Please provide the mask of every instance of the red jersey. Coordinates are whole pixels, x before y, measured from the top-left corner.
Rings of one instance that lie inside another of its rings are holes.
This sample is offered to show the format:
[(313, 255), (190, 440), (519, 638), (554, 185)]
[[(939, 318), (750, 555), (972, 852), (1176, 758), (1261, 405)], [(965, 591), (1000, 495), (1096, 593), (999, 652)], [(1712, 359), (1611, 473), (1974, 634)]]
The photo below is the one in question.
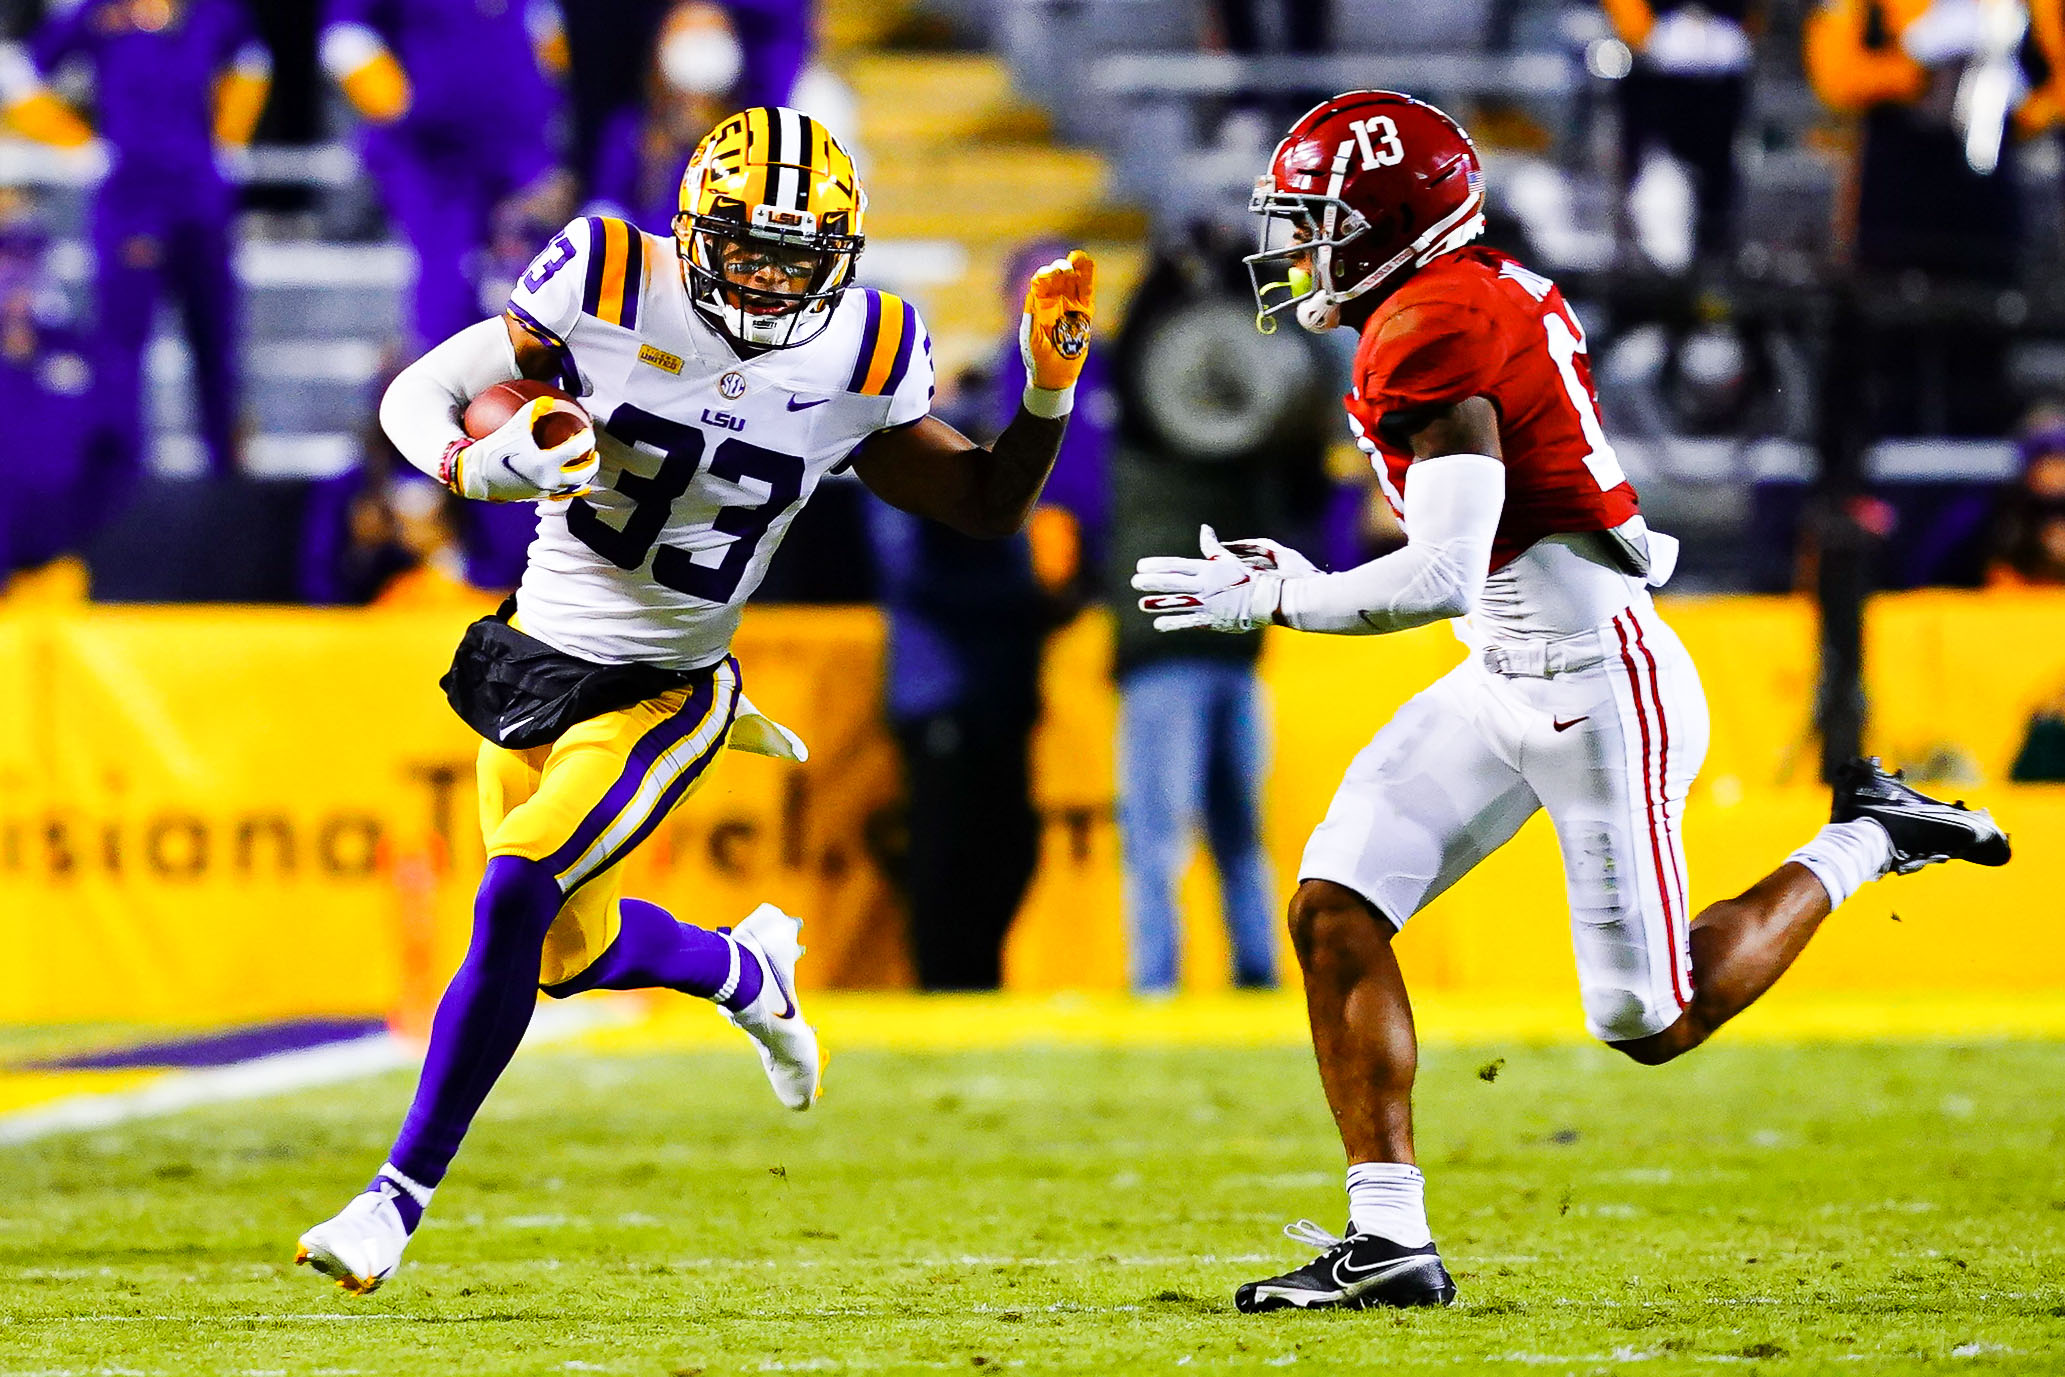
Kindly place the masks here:
[(1389, 414), (1484, 395), (1497, 407), (1506, 479), (1505, 503), (1495, 534), (1490, 567), (1495, 573), (1547, 535), (1610, 530), (1638, 514), (1638, 499), (1601, 427), (1582, 329), (1554, 283), (1499, 252), (1479, 247), (1446, 254), (1414, 273), (1379, 309), (1361, 331), (1354, 367), (1355, 388), (1344, 400), (1358, 444), (1371, 455), (1388, 502), (1401, 515), (1412, 455), (1385, 437), (1379, 423)]

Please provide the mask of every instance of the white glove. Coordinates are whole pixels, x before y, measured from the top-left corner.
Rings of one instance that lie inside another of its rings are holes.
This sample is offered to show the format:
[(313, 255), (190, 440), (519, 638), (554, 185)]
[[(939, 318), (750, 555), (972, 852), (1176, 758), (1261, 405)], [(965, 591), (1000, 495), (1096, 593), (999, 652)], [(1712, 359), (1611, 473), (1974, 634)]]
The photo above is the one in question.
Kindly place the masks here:
[(592, 425), (549, 449), (538, 446), (533, 429), (541, 417), (559, 404), (552, 397), (538, 397), (526, 403), (492, 434), (475, 441), (456, 441), (446, 450), (439, 475), (452, 490), (471, 499), (494, 501), (521, 501), (572, 496), (591, 489), (601, 467)]
[(1201, 526), (1201, 547), (1208, 558), (1223, 554), (1231, 556), (1250, 568), (1280, 575), (1285, 578), (1302, 578), (1316, 575), (1321, 572), (1309, 559), (1294, 549), (1266, 537), (1244, 538), (1220, 543), (1211, 526)]
[(1205, 558), (1149, 557), (1138, 560), (1131, 586), (1137, 591), (1152, 595), (1139, 599), (1140, 610), (1154, 615), (1155, 630), (1163, 632), (1200, 628), (1229, 633), (1246, 632), (1271, 623), (1281, 600), (1284, 575), (1249, 566), (1220, 543), (1208, 525), (1200, 530), (1200, 542)]

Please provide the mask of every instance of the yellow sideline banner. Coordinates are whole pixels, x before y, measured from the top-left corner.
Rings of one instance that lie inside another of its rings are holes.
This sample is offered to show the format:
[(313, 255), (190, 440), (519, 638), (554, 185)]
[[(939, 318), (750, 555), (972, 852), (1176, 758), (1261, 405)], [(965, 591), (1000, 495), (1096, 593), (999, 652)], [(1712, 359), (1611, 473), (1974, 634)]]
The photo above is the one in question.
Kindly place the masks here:
[[(422, 1013), (463, 948), (481, 854), (471, 772), (476, 744), (435, 687), (463, 621), (448, 612), (99, 607), (0, 611), (0, 951), (0, 1021), (229, 1020), (331, 1012)], [(730, 923), (765, 899), (807, 918), (806, 984), (880, 988), (909, 982), (890, 864), (901, 845), (896, 753), (879, 720), (883, 626), (871, 608), (760, 608), (750, 613), (736, 647), (753, 700), (806, 738), (813, 758), (800, 768), (734, 752), (635, 860), (626, 888), (701, 923)], [(1737, 892), (1809, 835), (1825, 814), (1808, 724), (1814, 678), (1812, 606), (1792, 599), (1676, 600), (1665, 609), (1699, 662), (1714, 715), (1714, 745), (1686, 824), (1696, 904)], [(2065, 870), (2049, 840), (2065, 822), (2065, 790), (1991, 785), (1983, 795), (2017, 835), (2018, 861), (2004, 871), (1938, 871), (1865, 891), (1812, 947), (1793, 981), (1806, 988), (2065, 992), (2065, 940), (2052, 917)], [(2028, 594), (1912, 594), (1875, 601), (1868, 629), (1874, 741), (1894, 758), (1957, 754), (1986, 780), (2002, 777), (2031, 711), (2065, 688), (2065, 597)], [(1092, 615), (1055, 638), (1047, 666), (1047, 713), (1035, 746), (1035, 784), (1045, 821), (1041, 870), (1011, 938), (1007, 980), (1018, 990), (1121, 987), (1124, 947), (1112, 798), (1115, 697), (1108, 681), (1109, 623)], [(1276, 734), (1267, 809), (1270, 849), (1287, 894), (1299, 851), (1349, 758), (1400, 702), (1458, 660), (1462, 648), (1442, 627), (1382, 639), (1273, 635), (1263, 666)], [(1546, 824), (1540, 820), (1410, 927), (1400, 946), (1418, 987), (1566, 997), (1576, 1011), (1560, 869)], [(1208, 870), (1200, 863), (1185, 883), (1187, 981), (1203, 989), (1224, 985), (1225, 957)]]

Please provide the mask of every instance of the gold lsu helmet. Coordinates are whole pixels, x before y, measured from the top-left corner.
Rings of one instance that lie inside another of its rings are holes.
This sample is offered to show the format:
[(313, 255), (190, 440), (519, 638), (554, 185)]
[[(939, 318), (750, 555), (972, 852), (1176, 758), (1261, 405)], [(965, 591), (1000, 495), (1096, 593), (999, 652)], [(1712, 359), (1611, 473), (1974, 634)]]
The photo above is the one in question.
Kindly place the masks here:
[(784, 348), (803, 344), (826, 328), (840, 292), (849, 284), (864, 242), (863, 219), (867, 201), (848, 151), (820, 121), (788, 107), (755, 107), (727, 117), (699, 143), (684, 173), (674, 230), (688, 272), (691, 299), (737, 342), (756, 348)]

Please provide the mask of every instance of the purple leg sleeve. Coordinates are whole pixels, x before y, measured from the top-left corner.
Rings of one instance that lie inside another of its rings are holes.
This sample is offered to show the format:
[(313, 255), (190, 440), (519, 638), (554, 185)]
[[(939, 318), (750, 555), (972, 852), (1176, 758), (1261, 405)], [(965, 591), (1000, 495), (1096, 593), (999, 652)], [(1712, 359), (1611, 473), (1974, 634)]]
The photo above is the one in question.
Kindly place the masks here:
[(542, 863), (500, 855), (489, 860), (477, 899), (471, 946), (438, 1005), (416, 1095), (388, 1160), (417, 1182), (433, 1187), (442, 1180), (480, 1105), (522, 1041), (535, 1007), (538, 972), (544, 937), (560, 907), (563, 898), (553, 875)]
[[(713, 998), (731, 978), (733, 942), (723, 934), (680, 922), (658, 906), (639, 899), (622, 899), (619, 905), (621, 923), (618, 937), (596, 962), (571, 980), (547, 988), (546, 993), (560, 998), (592, 989), (628, 990), (666, 988), (703, 998)], [(741, 953), (738, 984), (723, 1004), (736, 1011), (758, 996), (764, 979), (760, 964)]]

